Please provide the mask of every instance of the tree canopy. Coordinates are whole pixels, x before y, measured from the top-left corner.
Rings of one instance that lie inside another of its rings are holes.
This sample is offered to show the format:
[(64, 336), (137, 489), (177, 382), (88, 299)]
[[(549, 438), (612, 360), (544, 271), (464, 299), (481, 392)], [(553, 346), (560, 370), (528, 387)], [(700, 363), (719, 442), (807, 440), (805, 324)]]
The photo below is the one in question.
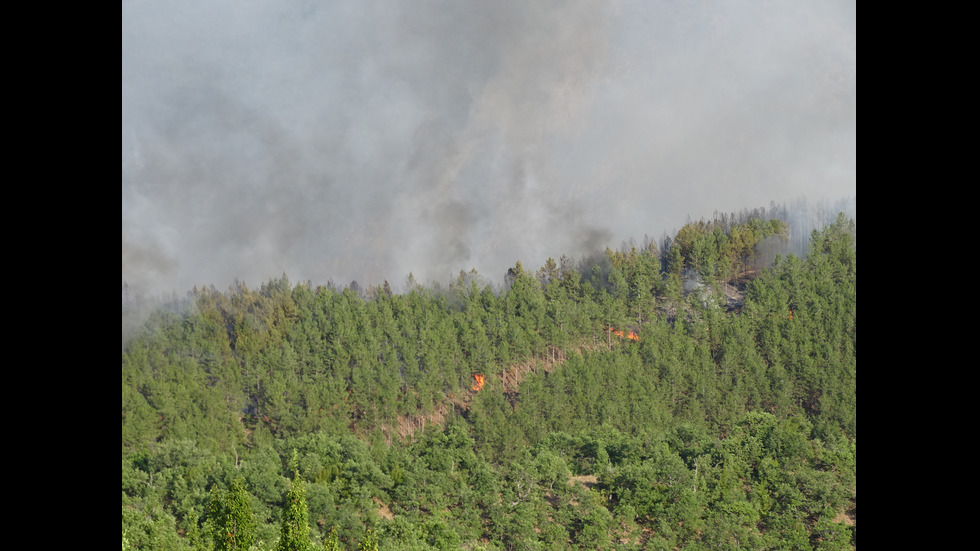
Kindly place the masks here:
[[(498, 289), (472, 271), (439, 288), (414, 284), (401, 294), (386, 284), (366, 289), (292, 282), (284, 275), (252, 289), (239, 282), (222, 293), (213, 288), (191, 290), (180, 309), (157, 310), (124, 346), (122, 356), (123, 549), (669, 549), (683, 547), (846, 549), (853, 547), (856, 434), (856, 224), (843, 216), (811, 234), (806, 255), (772, 254), (773, 244), (788, 242), (788, 226), (779, 220), (732, 217), (688, 223), (671, 239), (602, 252), (577, 263), (565, 256), (530, 271), (517, 262)], [(693, 277), (697, 284), (685, 292), (681, 281)]]

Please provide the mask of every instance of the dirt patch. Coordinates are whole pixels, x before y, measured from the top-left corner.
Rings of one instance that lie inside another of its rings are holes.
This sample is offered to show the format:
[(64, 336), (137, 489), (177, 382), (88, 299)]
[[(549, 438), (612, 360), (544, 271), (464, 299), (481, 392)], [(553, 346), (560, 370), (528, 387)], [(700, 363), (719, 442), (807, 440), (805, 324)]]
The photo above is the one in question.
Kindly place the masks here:
[[(433, 424), (440, 425), (444, 423), (445, 419), (454, 410), (459, 412), (468, 410), (470, 403), (478, 392), (469, 387), (463, 387), (455, 394), (450, 394), (429, 414), (399, 415), (396, 420), (383, 426), (382, 431), (388, 444), (396, 437), (404, 441), (411, 439), (417, 431), (424, 430), (426, 426)], [(512, 407), (516, 408), (517, 393), (521, 384), (530, 374), (541, 371), (548, 373), (560, 367), (567, 357), (568, 352), (560, 347), (549, 345), (547, 350), (543, 355), (510, 365), (498, 372), (485, 374), (489, 385), (491, 377), (501, 383), (505, 395), (511, 402)], [(601, 341), (594, 336), (592, 345), (581, 343), (570, 348), (574, 354), (584, 351), (611, 345), (608, 335)]]
[(372, 499), (379, 505), (378, 514), (383, 518), (387, 520), (391, 520), (394, 516), (387, 505), (378, 498), (376, 497)]
[(597, 477), (593, 475), (586, 475), (582, 476), (574, 476), (569, 478), (569, 484), (580, 484), (588, 489), (592, 489), (598, 482)]
[(499, 376), (504, 388), (504, 392), (517, 392), (521, 383), (526, 379), (529, 374), (541, 370), (545, 372), (551, 372), (560, 364), (565, 361), (566, 355), (565, 351), (555, 346), (549, 346), (545, 357), (531, 358), (522, 363), (512, 364), (505, 369)]
[(839, 523), (843, 522), (846, 525), (851, 526), (855, 524), (855, 515), (853, 509), (846, 512), (840, 513), (834, 518), (834, 522)]
[(399, 415), (397, 419), (397, 432), (403, 441), (412, 437), (416, 431), (424, 430), (427, 425), (434, 424), (440, 425), (445, 421), (445, 417), (449, 410), (452, 404), (442, 403), (436, 407), (429, 415)]
[[(459, 389), (459, 394), (451, 394), (428, 415), (399, 415), (393, 424), (381, 428), (389, 445), (395, 434), (403, 441), (411, 439), (415, 433), (432, 424), (441, 425), (452, 409), (468, 410), (469, 404), (478, 392), (468, 388)], [(544, 358), (531, 358), (524, 362), (509, 365), (503, 371), (493, 375), (502, 385), (506, 394), (514, 398), (519, 390), (520, 385), (531, 373), (539, 371), (550, 372), (557, 368), (566, 358), (566, 352), (556, 346), (550, 346)]]
[(855, 525), (856, 519), (856, 499), (850, 500), (850, 502), (846, 511), (840, 513), (834, 518), (834, 522), (842, 522), (846, 525), (851, 526)]

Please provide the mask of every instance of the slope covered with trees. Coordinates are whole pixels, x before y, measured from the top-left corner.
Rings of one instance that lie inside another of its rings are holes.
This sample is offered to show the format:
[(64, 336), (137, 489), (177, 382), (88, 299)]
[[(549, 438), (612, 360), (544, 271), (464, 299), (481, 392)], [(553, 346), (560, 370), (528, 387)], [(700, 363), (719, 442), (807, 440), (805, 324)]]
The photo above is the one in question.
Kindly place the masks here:
[[(788, 226), (776, 219), (717, 220), (687, 224), (673, 239), (612, 251), (577, 264), (565, 257), (531, 272), (517, 262), (500, 290), (469, 272), (444, 287), (410, 284), (405, 293), (394, 293), (387, 284), (366, 289), (291, 283), (285, 275), (253, 289), (238, 283), (228, 290), (194, 289), (181, 309), (158, 310), (124, 346), (122, 357), (122, 528), (124, 549), (366, 549), (581, 549), (768, 548), (847, 549), (853, 546), (856, 436), (855, 225), (841, 215), (834, 223), (812, 234), (806, 256), (779, 255), (763, 270), (763, 249), (788, 240)], [(682, 280), (695, 274), (697, 287), (685, 293)]]

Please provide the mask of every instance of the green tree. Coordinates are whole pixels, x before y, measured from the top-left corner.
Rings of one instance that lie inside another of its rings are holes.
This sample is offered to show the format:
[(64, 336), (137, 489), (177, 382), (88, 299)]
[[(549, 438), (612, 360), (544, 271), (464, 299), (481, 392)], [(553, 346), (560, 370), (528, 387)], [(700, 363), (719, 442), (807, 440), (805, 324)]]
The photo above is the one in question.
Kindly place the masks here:
[(238, 477), (232, 483), (230, 489), (226, 492), (219, 490), (213, 491), (211, 500), (209, 504), (209, 515), (211, 519), (211, 528), (215, 551), (249, 550), (256, 539), (256, 523), (250, 503), (251, 498), (245, 486), (244, 478)]
[(361, 542), (359, 548), (360, 551), (378, 551), (378, 542), (377, 538), (371, 529), (369, 528), (366, 532), (364, 539)]
[(341, 551), (341, 547), (337, 530), (337, 526), (333, 526), (330, 531), (324, 542), (323, 551)]
[(294, 448), (291, 464), (294, 476), (291, 486), (286, 496), (282, 517), (280, 538), (275, 551), (312, 551), (314, 548), (310, 540), (309, 532), (308, 511), (303, 480), (300, 478), (297, 465), (297, 453)]

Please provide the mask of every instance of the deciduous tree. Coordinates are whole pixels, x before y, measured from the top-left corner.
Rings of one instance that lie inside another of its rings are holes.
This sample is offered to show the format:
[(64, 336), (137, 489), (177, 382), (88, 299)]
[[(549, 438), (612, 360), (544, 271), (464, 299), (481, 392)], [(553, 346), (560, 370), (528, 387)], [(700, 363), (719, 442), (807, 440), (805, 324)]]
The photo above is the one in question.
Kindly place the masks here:
[(282, 516), (280, 538), (275, 551), (312, 551), (313, 547), (309, 534), (308, 511), (303, 480), (300, 478), (297, 465), (297, 454), (294, 449), (291, 462), (291, 466), (294, 473), (293, 481), (286, 496)]

